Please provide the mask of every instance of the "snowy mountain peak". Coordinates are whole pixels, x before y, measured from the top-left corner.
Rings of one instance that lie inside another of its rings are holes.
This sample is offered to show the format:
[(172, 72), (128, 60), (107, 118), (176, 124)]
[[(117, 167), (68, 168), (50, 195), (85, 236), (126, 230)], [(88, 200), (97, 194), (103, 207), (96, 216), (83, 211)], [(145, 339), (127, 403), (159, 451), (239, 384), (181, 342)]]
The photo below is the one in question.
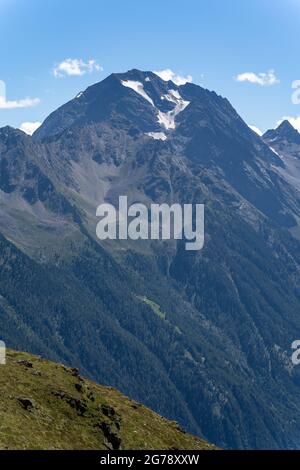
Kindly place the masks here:
[[(153, 72), (133, 69), (123, 73), (113, 73), (100, 82), (96, 83), (80, 93), (73, 99), (65, 104), (49, 115), (33, 136), (34, 140), (55, 140), (68, 129), (76, 127), (101, 126), (107, 125), (134, 138), (145, 135), (156, 140), (173, 139), (178, 132), (183, 134), (187, 138), (191, 138), (202, 129), (214, 125), (219, 126), (224, 114), (236, 123), (237, 117), (235, 110), (230, 106), (229, 102), (215, 93), (194, 84), (189, 83), (177, 85), (172, 80), (165, 80)], [(248, 128), (244, 126), (246, 135)], [(217, 113), (220, 119), (215, 119)]]
[[(157, 114), (157, 121), (162, 128), (167, 131), (176, 129), (176, 116), (184, 110), (190, 103), (182, 97), (177, 86), (171, 82), (165, 82), (157, 76), (153, 74), (144, 73), (145, 77), (141, 76), (141, 72), (139, 72), (139, 77), (143, 79), (143, 81), (127, 79), (127, 80), (120, 79), (122, 85), (132, 90), (150, 103), (150, 105), (154, 107)], [(166, 139), (165, 133), (158, 133), (153, 131), (146, 134), (156, 139), (162, 138), (157, 135), (164, 136), (162, 140)], [(131, 76), (135, 71), (129, 71)]]

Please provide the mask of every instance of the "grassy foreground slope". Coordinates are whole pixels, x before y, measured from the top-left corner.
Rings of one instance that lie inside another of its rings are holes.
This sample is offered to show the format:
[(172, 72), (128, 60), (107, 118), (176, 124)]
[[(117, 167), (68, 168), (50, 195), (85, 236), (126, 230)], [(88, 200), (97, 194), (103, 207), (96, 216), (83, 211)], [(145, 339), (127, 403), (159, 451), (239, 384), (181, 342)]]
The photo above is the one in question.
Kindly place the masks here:
[(7, 365), (0, 365), (0, 449), (160, 449), (176, 449), (180, 450), (195, 449), (214, 449), (214, 446), (181, 430), (177, 423), (169, 421), (142, 405), (126, 397), (113, 388), (102, 386), (80, 377), (77, 370), (68, 368), (63, 365), (50, 362), (39, 357), (13, 351), (7, 351)]

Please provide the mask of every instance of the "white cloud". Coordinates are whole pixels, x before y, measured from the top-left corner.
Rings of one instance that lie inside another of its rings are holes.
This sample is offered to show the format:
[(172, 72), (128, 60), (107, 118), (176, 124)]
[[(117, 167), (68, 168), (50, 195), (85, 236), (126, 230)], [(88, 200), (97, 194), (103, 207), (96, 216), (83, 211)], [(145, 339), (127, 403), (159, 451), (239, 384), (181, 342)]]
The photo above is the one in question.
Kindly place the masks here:
[(279, 126), (283, 121), (288, 120), (293, 127), (299, 132), (300, 132), (300, 116), (293, 117), (287, 116), (285, 116), (277, 122), (277, 126)]
[(270, 70), (266, 73), (261, 73), (257, 74), (253, 72), (249, 72), (238, 74), (235, 78), (236, 81), (241, 82), (248, 82), (254, 84), (256, 84), (262, 86), (269, 86), (274, 85), (280, 83), (280, 81), (276, 76), (274, 70)]
[(153, 72), (165, 81), (169, 81), (170, 80), (174, 82), (175, 84), (179, 86), (189, 82), (192, 82), (193, 79), (191, 75), (183, 76), (181, 76), (177, 74), (170, 69), (164, 69), (166, 70), (155, 71)]
[(54, 77), (75, 76), (82, 76), (88, 73), (91, 73), (95, 71), (102, 71), (103, 69), (101, 65), (99, 65), (95, 59), (89, 59), (86, 63), (81, 59), (75, 59), (67, 58), (55, 66), (53, 70)]
[(20, 125), (19, 129), (26, 133), (26, 134), (31, 135), (33, 134), (38, 127), (40, 127), (41, 123), (42, 122), (24, 122)]
[(260, 136), (264, 135), (263, 134), (263, 132), (257, 127), (253, 125), (249, 125), (250, 129), (251, 129), (257, 134)]
[(0, 109), (8, 109), (25, 108), (34, 106), (40, 103), (40, 99), (38, 98), (29, 98), (29, 97), (19, 100), (7, 100), (6, 97), (6, 87), (5, 82), (0, 80)]
[(7, 101), (4, 97), (0, 96), (0, 109), (10, 109), (23, 108), (32, 107), (37, 105), (40, 103), (40, 99), (36, 98), (32, 99), (33, 98), (27, 98), (19, 100)]

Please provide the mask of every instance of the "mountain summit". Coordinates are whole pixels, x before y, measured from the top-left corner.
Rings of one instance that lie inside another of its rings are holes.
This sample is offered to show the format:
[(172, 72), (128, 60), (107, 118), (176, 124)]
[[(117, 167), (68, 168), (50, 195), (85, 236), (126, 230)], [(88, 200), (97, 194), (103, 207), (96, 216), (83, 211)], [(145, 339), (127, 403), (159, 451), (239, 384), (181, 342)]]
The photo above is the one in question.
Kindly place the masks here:
[(277, 128), (273, 130), (269, 130), (263, 135), (263, 139), (269, 142), (272, 142), (285, 141), (291, 144), (299, 144), (300, 146), (300, 135), (298, 131), (294, 128), (288, 120), (284, 120)]
[(166, 138), (164, 133), (175, 128), (175, 117), (184, 110), (189, 103), (179, 92), (184, 87), (179, 87), (172, 82), (166, 82), (152, 72), (142, 72), (138, 70), (131, 70), (126, 73), (120, 74), (112, 74), (103, 81), (92, 86), (80, 93), (72, 100), (50, 115), (39, 129), (35, 132), (34, 137), (40, 139), (58, 134), (74, 125), (81, 125), (85, 123), (100, 123), (108, 120), (112, 123), (122, 128), (129, 123), (137, 129), (134, 130), (143, 132), (155, 139), (162, 139)]
[(300, 190), (300, 133), (291, 125), (289, 121), (285, 120), (276, 129), (267, 131), (262, 138), (282, 160), (283, 166), (278, 168), (279, 174), (291, 185), (298, 191)]

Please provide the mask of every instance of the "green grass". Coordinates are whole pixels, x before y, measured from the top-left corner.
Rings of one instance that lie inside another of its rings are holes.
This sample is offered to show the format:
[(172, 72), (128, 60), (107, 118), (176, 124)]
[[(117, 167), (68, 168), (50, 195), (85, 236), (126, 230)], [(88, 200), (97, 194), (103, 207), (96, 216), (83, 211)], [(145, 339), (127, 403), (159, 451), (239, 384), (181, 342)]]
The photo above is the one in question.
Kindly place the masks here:
[(166, 314), (163, 312), (161, 310), (159, 305), (153, 301), (149, 299), (145, 296), (140, 296), (139, 299), (140, 300), (148, 305), (157, 316), (163, 320), (166, 320)]
[[(171, 422), (142, 405), (126, 397), (113, 388), (99, 385), (76, 375), (73, 370), (61, 365), (24, 353), (7, 351), (7, 364), (0, 366), (0, 449), (106, 449), (111, 446), (111, 438), (104, 437), (103, 426), (108, 427), (111, 433), (121, 439), (121, 449), (176, 449), (180, 450), (195, 449), (215, 449), (215, 447), (200, 439), (183, 432), (176, 422)], [(19, 399), (28, 398), (34, 406), (26, 410)], [(109, 406), (114, 415), (109, 417), (103, 410), (103, 405)], [(19, 361), (30, 361), (31, 367)]]
[(163, 321), (173, 328), (176, 333), (178, 334), (182, 334), (181, 330), (180, 329), (177, 325), (175, 325), (168, 320), (166, 313), (162, 311), (160, 305), (145, 296), (137, 296), (138, 299), (142, 302), (143, 302), (150, 307), (154, 314), (156, 315)]

